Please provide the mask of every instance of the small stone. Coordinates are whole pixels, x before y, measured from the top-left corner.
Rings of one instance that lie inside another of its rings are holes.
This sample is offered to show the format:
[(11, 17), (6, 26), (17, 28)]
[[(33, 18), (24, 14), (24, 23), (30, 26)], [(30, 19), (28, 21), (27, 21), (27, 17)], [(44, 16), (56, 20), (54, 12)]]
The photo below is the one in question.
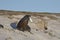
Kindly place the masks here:
[(4, 28), (5, 27), (1, 24), (0, 23), (0, 28)]

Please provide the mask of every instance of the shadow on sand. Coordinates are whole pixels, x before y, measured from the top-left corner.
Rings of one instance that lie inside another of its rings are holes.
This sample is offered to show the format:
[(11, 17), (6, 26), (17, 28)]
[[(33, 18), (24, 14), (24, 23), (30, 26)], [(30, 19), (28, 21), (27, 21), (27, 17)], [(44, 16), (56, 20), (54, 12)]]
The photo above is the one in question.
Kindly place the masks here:
[(16, 23), (11, 23), (10, 26), (14, 29), (16, 29), (17, 26)]
[[(17, 27), (16, 23), (11, 23), (10, 25), (13, 29), (17, 29)], [(31, 30), (31, 29), (28, 24), (25, 28), (26, 29), (22, 29), (25, 31), (26, 31), (30, 32)], [(22, 28), (23, 28), (23, 27), (22, 26)], [(20, 29), (19, 28), (19, 30), (20, 30)], [(22, 31), (22, 30), (21, 30), (21, 31)]]

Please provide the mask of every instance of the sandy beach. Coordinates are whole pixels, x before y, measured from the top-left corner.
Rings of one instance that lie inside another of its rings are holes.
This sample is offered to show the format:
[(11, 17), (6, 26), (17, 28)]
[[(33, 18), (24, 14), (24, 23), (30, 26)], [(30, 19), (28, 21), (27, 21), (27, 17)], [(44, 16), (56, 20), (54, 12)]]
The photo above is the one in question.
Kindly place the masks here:
[[(50, 14), (52, 15), (48, 14), (50, 15), (45, 14), (43, 15), (39, 15), (35, 16), (37, 15), (32, 15), (31, 13), (31, 17), (32, 21), (31, 23), (30, 19), (28, 25), (30, 26), (32, 34), (27, 31), (25, 31), (23, 32), (16, 29), (15, 29), (17, 25), (17, 24), (19, 21), (20, 19), (21, 21), (21, 17), (22, 18), (26, 15), (28, 14), (23, 14), (13, 15), (7, 14), (9, 15), (0, 15), (0, 25), (1, 23), (4, 27), (5, 28), (0, 28), (0, 40), (60, 40), (60, 15)], [(44, 30), (44, 26), (45, 26), (49, 29), (48, 30)], [(0, 11), (0, 13), (1, 13), (1, 12)]]

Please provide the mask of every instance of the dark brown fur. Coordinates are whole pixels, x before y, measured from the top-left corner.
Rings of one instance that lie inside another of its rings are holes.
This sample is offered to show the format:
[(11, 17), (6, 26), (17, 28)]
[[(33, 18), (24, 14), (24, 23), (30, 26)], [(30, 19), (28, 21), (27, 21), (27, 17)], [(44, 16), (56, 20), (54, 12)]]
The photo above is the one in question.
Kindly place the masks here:
[(29, 33), (31, 29), (28, 25), (28, 23), (30, 15), (25, 15), (19, 22), (17, 25), (17, 29), (23, 31), (29, 31)]

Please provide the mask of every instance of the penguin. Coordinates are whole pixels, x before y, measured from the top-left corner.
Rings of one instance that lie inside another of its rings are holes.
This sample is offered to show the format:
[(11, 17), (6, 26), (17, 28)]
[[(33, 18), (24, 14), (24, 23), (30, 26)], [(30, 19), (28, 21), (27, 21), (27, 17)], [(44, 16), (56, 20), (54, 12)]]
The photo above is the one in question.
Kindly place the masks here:
[(17, 27), (17, 29), (23, 31), (23, 32), (26, 31), (30, 32), (31, 30), (31, 29), (28, 24), (29, 18), (32, 16), (30, 15), (26, 15), (18, 22)]

